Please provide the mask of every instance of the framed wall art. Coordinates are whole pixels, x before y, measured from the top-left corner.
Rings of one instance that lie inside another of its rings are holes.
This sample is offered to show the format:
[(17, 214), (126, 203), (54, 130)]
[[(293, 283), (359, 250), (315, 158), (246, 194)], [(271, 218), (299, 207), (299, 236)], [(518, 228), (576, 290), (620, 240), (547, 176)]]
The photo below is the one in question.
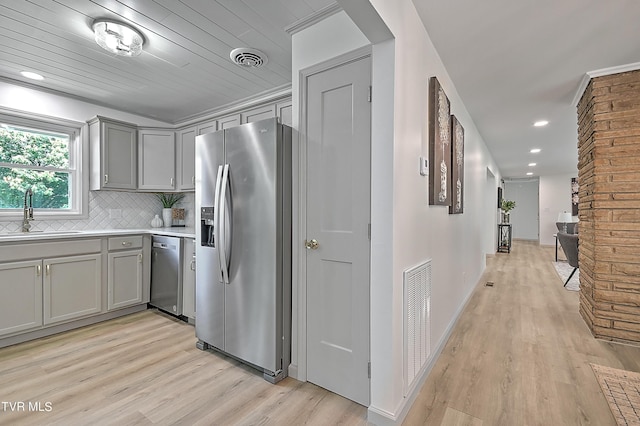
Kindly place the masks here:
[(454, 214), (459, 214), (463, 213), (464, 197), (464, 129), (455, 116), (451, 114), (451, 162), (451, 203), (449, 207), (449, 213)]
[(451, 202), (451, 186), (450, 182), (451, 160), (451, 127), (450, 104), (448, 99), (444, 91), (440, 85), (436, 77), (431, 77), (429, 81), (429, 198), (429, 205), (438, 205), (449, 206)]

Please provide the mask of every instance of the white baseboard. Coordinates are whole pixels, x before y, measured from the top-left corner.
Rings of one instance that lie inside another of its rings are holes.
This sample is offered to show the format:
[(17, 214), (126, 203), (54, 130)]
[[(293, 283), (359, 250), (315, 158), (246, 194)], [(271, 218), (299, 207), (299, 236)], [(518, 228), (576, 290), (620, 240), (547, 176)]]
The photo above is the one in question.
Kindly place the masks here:
[(377, 426), (393, 426), (400, 425), (405, 418), (420, 392), (433, 367), (438, 359), (464, 309), (465, 309), (472, 295), (482, 280), (482, 275), (476, 285), (468, 293), (460, 307), (456, 312), (452, 320), (449, 324), (444, 334), (438, 343), (433, 354), (430, 358), (420, 378), (417, 378), (418, 382), (413, 388), (409, 395), (403, 399), (393, 413), (373, 406), (368, 407), (367, 419), (368, 423)]
[(288, 376), (293, 378), (297, 380), (299, 380), (298, 377), (298, 366), (293, 364), (290, 364), (288, 368)]

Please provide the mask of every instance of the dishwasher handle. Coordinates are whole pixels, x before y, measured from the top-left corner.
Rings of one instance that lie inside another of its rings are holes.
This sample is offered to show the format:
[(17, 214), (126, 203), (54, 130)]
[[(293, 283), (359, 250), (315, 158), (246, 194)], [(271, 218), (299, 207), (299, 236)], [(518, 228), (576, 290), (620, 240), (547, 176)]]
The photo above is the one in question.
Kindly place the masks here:
[(177, 250), (177, 247), (175, 245), (171, 244), (164, 243), (158, 242), (153, 242), (152, 247), (155, 248), (167, 250), (173, 250), (173, 251)]

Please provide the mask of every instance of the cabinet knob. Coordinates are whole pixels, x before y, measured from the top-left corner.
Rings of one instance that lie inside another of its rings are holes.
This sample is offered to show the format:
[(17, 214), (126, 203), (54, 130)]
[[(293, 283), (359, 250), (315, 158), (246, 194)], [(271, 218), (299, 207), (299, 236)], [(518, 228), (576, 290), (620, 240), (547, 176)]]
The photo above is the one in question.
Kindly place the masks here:
[(132, 245), (132, 242), (128, 241), (123, 241), (122, 244), (122, 246), (127, 247)]
[(174, 179), (172, 176), (170, 179), (170, 184), (173, 188), (174, 184)]
[(105, 185), (108, 184), (108, 174), (105, 174), (104, 177), (104, 183)]
[(40, 265), (36, 265), (36, 276), (41, 276), (41, 267)]

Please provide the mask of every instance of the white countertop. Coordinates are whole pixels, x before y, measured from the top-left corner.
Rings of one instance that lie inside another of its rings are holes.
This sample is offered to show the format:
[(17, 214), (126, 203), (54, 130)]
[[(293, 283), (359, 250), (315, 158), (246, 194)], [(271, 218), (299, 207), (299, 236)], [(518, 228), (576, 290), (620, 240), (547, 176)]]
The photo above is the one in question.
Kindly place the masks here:
[(164, 228), (119, 229), (88, 230), (80, 231), (71, 230), (67, 231), (34, 231), (27, 233), (17, 232), (0, 234), (0, 243), (11, 242), (33, 241), (59, 239), (97, 237), (136, 234), (144, 234), (172, 236), (190, 238), (195, 238), (195, 228), (191, 227), (168, 227)]

